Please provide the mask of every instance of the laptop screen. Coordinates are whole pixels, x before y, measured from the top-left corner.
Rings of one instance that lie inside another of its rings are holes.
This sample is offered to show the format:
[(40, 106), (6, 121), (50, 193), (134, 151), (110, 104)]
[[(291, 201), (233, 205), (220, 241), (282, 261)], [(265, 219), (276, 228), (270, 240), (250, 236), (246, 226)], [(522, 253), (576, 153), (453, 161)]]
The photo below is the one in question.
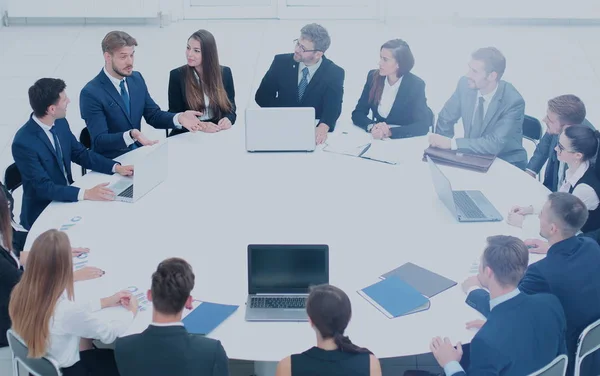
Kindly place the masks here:
[(281, 294), (290, 293), (295, 294), (308, 293), (310, 286), (329, 283), (328, 254), (328, 245), (248, 245), (248, 286), (249, 294)]
[(434, 162), (427, 155), (427, 161), (430, 168), (434, 188), (439, 198), (447, 207), (451, 211), (453, 215), (457, 216), (456, 204), (455, 204), (454, 200), (452, 187), (450, 182), (448, 179)]

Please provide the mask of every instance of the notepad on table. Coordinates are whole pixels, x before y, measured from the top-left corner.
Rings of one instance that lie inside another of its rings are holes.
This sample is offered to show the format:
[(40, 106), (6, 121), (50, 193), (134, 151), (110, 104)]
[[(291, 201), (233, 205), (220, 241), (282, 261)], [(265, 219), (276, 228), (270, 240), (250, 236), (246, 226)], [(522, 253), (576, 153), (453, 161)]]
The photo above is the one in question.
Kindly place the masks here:
[(202, 302), (199, 306), (192, 310), (182, 321), (189, 333), (200, 334), (204, 335), (208, 334), (223, 322), (237, 310), (239, 306), (233, 305), (228, 305), (206, 302)]
[(413, 287), (422, 294), (427, 297), (430, 298), (456, 285), (457, 283), (445, 277), (409, 262), (393, 270), (382, 275), (381, 278), (385, 279), (391, 276), (396, 276)]
[(389, 318), (393, 318), (418, 312), (426, 310), (430, 307), (430, 303), (428, 299), (408, 284), (395, 276), (391, 276), (363, 289), (357, 292), (380, 311)]

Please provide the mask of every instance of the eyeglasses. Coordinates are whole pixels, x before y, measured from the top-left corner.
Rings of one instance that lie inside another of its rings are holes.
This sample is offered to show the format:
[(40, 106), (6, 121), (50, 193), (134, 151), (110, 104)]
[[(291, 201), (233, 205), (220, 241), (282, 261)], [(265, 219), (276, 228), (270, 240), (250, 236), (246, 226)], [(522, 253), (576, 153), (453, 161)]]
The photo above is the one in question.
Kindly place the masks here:
[(299, 39), (296, 39), (293, 41), (295, 45), (295, 47), (301, 48), (300, 49), (303, 53), (308, 52), (317, 52), (321, 50), (316, 49), (308, 50), (302, 45), (300, 44)]

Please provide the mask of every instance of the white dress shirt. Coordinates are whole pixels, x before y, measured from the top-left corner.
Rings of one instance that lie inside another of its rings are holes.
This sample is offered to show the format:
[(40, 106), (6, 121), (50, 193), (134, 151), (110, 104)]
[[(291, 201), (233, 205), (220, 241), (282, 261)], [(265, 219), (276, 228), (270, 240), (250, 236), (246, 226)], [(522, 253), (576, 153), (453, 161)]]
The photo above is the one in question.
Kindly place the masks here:
[(106, 321), (97, 317), (92, 313), (101, 309), (100, 300), (91, 301), (82, 305), (68, 299), (65, 292), (58, 300), (52, 317), (50, 321), (50, 336), (47, 354), (56, 360), (61, 368), (70, 367), (80, 360), (79, 350), (80, 338), (86, 338), (97, 339), (107, 344), (111, 343), (119, 336), (125, 332), (135, 316), (129, 311), (119, 320)]
[(312, 65), (308, 66), (306, 65), (302, 62), (299, 63), (298, 76), (298, 84), (299, 86), (301, 80), (302, 80), (303, 75), (302, 71), (306, 66), (308, 68), (307, 83), (310, 83), (311, 80), (314, 75), (319, 68), (322, 62), (322, 59), (318, 59), (320, 60), (316, 63)]
[(157, 327), (161, 327), (180, 326), (184, 326), (184, 324), (180, 321), (176, 322), (162, 323), (153, 322), (150, 324)]
[[(592, 187), (587, 184), (580, 184), (575, 187), (572, 193), (574, 195), (580, 199), (585, 204), (588, 211), (591, 211), (597, 209), (600, 201), (596, 193)], [(560, 192), (567, 192), (581, 179), (588, 169), (590, 165), (588, 161), (584, 161), (574, 172), (572, 169), (568, 169), (565, 174), (565, 178), (563, 183), (558, 190)]]
[[(495, 89), (491, 92), (483, 96), (479, 90), (478, 93), (475, 104), (475, 107), (473, 115), (473, 120), (475, 117), (475, 115), (477, 111), (479, 100), (479, 98), (483, 97), (484, 101), (483, 106), (483, 114), (482, 118), (485, 119), (486, 114), (489, 107), (489, 105), (497, 91), (498, 87), (498, 85), (496, 85)], [(456, 150), (458, 148), (455, 140), (454, 137), (451, 141), (451, 148), (452, 150)], [(466, 128), (464, 124), (462, 125)]]
[(380, 101), (378, 108), (378, 112), (381, 117), (387, 118), (391, 110), (396, 99), (397, 94), (402, 81), (402, 77), (399, 78), (397, 82), (390, 86), (387, 76), (384, 80), (384, 86)]
[[(211, 108), (209, 107), (210, 103), (210, 99), (207, 95), (206, 92), (203, 91), (205, 110), (203, 111), (203, 115), (198, 118), (200, 121), (204, 121), (212, 119), (213, 116)], [(196, 79), (199, 85), (203, 85), (202, 84), (198, 75), (197, 71), (194, 69), (193, 71)]]

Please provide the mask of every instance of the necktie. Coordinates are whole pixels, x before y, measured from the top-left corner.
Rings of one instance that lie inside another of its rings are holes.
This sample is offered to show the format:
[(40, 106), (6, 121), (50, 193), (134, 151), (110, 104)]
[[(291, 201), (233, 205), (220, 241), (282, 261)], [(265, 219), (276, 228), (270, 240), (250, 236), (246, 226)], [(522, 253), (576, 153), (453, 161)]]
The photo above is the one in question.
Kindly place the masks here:
[(307, 67), (304, 67), (302, 71), (302, 75), (303, 75), (300, 82), (298, 86), (298, 97), (299, 101), (301, 101), (306, 89), (308, 85), (308, 74), (309, 72)]
[(125, 79), (121, 80), (119, 85), (120, 87), (120, 93), (124, 103), (126, 111), (128, 116), (130, 116), (130, 98), (125, 87)]
[(66, 174), (63, 156), (62, 148), (61, 148), (59, 140), (56, 133), (55, 127), (53, 126), (50, 130), (53, 136), (54, 142), (55, 150), (59, 164), (64, 175), (66, 176)]
[(485, 100), (483, 97), (479, 97), (478, 105), (477, 106), (471, 126), (468, 137), (472, 137), (472, 133), (476, 130), (480, 132), (481, 131), (483, 127), (484, 113), (484, 104)]

